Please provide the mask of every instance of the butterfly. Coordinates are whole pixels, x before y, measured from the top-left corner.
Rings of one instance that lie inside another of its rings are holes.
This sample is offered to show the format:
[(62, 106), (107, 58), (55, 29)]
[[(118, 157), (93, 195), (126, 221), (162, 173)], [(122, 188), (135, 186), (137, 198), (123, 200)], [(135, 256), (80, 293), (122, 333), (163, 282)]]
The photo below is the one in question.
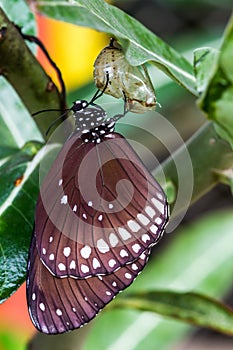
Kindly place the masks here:
[(126, 139), (114, 130), (116, 121), (125, 115), (126, 111), (109, 119), (104, 109), (98, 105), (91, 106), (85, 101), (75, 101), (73, 108), (76, 126), (74, 131), (65, 143), (45, 178), (41, 187), (35, 214), (35, 224), (30, 249), (27, 272), (27, 298), (29, 313), (33, 323), (38, 330), (48, 334), (55, 334), (79, 328), (88, 322), (121, 291), (130, 285), (147, 263), (151, 247), (157, 243), (161, 237), (168, 219), (168, 208), (165, 194), (160, 186), (148, 171)]
[(129, 64), (120, 45), (112, 38), (109, 45), (103, 49), (97, 57), (94, 63), (94, 78), (97, 88), (105, 91), (103, 92), (117, 98), (122, 98), (125, 100), (127, 109), (132, 112), (137, 113), (144, 113), (150, 110), (155, 110), (156, 102), (155, 92), (148, 73), (144, 65), (141, 70), (138, 66), (133, 66)]

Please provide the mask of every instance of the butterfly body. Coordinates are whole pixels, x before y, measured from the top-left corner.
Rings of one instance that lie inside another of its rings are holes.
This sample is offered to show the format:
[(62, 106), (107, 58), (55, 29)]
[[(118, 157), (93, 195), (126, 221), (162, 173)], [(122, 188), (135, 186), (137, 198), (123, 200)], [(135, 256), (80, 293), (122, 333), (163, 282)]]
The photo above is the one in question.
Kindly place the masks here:
[[(27, 282), (27, 298), (31, 317), (35, 325), (40, 331), (51, 334), (60, 333), (80, 327), (89, 321), (120, 291), (127, 287), (144, 267), (148, 258), (150, 249), (162, 236), (168, 217), (166, 198), (160, 186), (150, 174), (125, 138), (114, 130), (115, 122), (121, 115), (103, 121), (107, 114), (100, 106), (86, 107), (82, 110), (75, 111), (76, 129), (64, 145), (43, 182), (36, 207), (35, 226), (30, 251)], [(90, 117), (97, 122), (93, 125), (86, 125)]]

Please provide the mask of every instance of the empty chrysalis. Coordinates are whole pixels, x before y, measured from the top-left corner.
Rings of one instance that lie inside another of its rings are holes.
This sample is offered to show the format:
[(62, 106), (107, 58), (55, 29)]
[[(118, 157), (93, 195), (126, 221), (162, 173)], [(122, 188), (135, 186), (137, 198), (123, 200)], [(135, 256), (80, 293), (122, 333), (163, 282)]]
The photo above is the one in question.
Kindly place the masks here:
[(156, 102), (155, 92), (148, 73), (145, 66), (133, 66), (128, 63), (122, 50), (120, 45), (116, 41), (115, 39), (111, 39), (109, 45), (103, 49), (97, 57), (94, 63), (94, 78), (97, 88), (104, 92), (105, 93), (117, 98), (124, 98), (126, 103), (127, 110), (136, 113), (143, 113), (150, 110), (155, 110)]

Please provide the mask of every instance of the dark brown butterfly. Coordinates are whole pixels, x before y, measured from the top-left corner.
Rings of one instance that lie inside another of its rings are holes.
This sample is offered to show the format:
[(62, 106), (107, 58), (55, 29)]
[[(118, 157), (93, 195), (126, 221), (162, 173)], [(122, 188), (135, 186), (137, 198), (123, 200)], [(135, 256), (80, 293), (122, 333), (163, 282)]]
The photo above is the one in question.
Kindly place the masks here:
[(99, 106), (95, 105), (91, 107), (84, 101), (77, 101), (75, 107), (79, 103), (83, 104), (83, 108), (73, 108), (77, 128), (66, 142), (52, 166), (42, 185), (36, 208), (35, 225), (30, 252), (27, 281), (27, 296), (29, 311), (34, 324), (41, 331), (47, 333), (59, 333), (79, 327), (91, 320), (118, 292), (126, 288), (144, 267), (148, 258), (150, 247), (157, 243), (162, 235), (168, 219), (168, 211), (165, 193), (150, 174), (125, 138), (114, 130), (116, 120), (122, 117), (125, 113), (106, 120), (106, 112)]

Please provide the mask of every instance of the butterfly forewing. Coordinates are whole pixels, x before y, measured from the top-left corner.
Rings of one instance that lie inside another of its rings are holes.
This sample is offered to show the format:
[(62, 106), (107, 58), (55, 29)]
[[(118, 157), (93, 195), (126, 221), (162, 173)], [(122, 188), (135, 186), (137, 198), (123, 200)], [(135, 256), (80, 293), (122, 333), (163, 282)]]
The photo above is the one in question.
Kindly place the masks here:
[(130, 285), (138, 274), (142, 271), (147, 261), (150, 252), (147, 250), (134, 262), (126, 266), (119, 269), (115, 272), (105, 276), (91, 277), (86, 279), (58, 278), (53, 276), (40, 260), (36, 246), (36, 239), (33, 235), (30, 251), (27, 280), (27, 299), (30, 316), (35, 326), (38, 330), (48, 334), (55, 334), (64, 332), (81, 327), (88, 322), (108, 303), (114, 298), (116, 294)]
[(99, 144), (92, 142), (85, 143), (76, 133), (67, 141), (46, 178), (41, 189), (36, 211), (35, 226), (35, 232), (39, 257), (53, 275), (60, 277), (71, 276), (75, 278), (83, 278), (96, 275), (103, 275), (114, 272), (121, 267), (134, 261), (149, 247), (155, 244), (162, 235), (167, 219), (167, 203), (163, 191), (147, 170), (124, 137), (114, 132), (103, 136)]

